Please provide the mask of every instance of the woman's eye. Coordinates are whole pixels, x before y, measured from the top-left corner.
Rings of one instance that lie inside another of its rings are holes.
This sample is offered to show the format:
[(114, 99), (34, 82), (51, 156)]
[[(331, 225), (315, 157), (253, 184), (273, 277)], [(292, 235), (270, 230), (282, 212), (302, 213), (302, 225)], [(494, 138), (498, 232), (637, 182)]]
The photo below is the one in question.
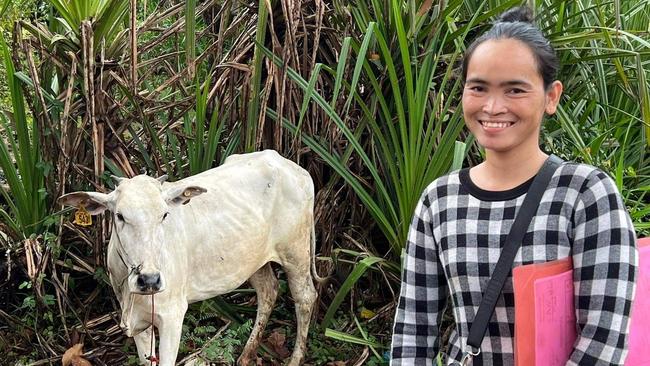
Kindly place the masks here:
[(124, 220), (124, 218), (122, 214), (121, 213), (117, 213), (116, 216), (118, 220), (123, 222)]
[(526, 92), (522, 89), (515, 88), (508, 91), (510, 92), (508, 93), (513, 94), (520, 94)]
[(469, 88), (471, 91), (478, 92), (482, 92), (486, 89), (484, 87), (480, 86), (473, 86)]

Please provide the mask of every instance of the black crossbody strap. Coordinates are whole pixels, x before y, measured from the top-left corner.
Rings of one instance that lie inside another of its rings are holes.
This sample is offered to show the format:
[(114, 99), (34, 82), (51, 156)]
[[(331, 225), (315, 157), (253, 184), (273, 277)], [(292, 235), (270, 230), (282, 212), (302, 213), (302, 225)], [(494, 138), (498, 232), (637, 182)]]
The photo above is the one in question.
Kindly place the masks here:
[(542, 197), (555, 171), (563, 161), (555, 155), (550, 155), (534, 179), (529, 189), (507, 237), (500, 256), (482, 299), (476, 315), (471, 325), (468, 338), (467, 345), (473, 348), (467, 351), (466, 356), (471, 362), (471, 357), (480, 354), (480, 346), (497, 301), (506, 280), (512, 268), (512, 264), (525, 234), (532, 219), (536, 212)]

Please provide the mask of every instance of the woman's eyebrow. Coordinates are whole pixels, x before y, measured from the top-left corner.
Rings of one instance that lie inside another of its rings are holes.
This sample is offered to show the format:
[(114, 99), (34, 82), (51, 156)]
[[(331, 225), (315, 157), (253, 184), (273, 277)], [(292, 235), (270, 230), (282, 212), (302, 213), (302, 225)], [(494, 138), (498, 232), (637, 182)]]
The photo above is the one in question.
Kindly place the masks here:
[(485, 84), (485, 85), (489, 84), (486, 80), (478, 78), (471, 78), (467, 80), (466, 83), (481, 84)]
[(530, 83), (523, 80), (510, 80), (508, 81), (507, 81), (500, 83), (500, 86), (521, 86), (530, 88), (532, 85)]
[[(516, 79), (512, 79), (514, 80), (509, 80), (499, 83), (500, 88), (501, 87), (518, 86), (530, 88), (533, 86), (530, 83), (524, 80)], [(484, 79), (476, 77), (467, 80), (466, 83), (468, 84), (491, 85), (491, 83)]]

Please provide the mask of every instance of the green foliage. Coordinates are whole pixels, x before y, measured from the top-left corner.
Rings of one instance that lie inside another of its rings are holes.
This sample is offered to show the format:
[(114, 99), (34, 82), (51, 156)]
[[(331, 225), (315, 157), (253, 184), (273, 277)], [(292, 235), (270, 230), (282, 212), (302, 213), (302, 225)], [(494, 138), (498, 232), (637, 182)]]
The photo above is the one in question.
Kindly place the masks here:
[[(93, 24), (93, 31), (94, 49), (97, 51), (101, 50), (102, 42), (105, 42), (109, 49), (112, 50), (113, 41), (117, 38), (119, 33), (122, 31), (129, 4), (129, 0), (47, 0), (56, 10), (61, 17), (53, 19), (61, 28), (61, 36), (48, 38), (53, 44), (57, 42), (62, 42), (62, 46), (74, 52), (80, 48), (82, 32), (81, 27), (82, 22), (88, 20), (92, 20)], [(110, 56), (114, 52), (109, 52)]]
[(557, 114), (546, 123), (543, 139), (548, 149), (571, 160), (584, 162), (597, 166), (610, 173), (622, 193), (636, 227), (640, 233), (650, 234), (648, 199), (650, 183), (650, 139), (650, 43), (644, 35), (648, 32), (648, 17), (650, 13), (650, 1), (620, 2), (620, 8), (610, 2), (595, 0), (576, 2), (544, 2), (538, 11), (541, 25), (558, 51), (562, 66), (558, 77), (564, 84), (565, 92)]
[[(190, 111), (185, 114), (183, 119), (184, 123), (184, 131), (186, 136), (190, 137), (187, 141), (187, 150), (186, 155), (189, 165), (189, 175), (193, 175), (212, 168), (217, 160), (217, 149), (222, 137), (226, 123), (224, 116), (228, 113), (224, 111), (223, 116), (219, 116), (221, 111), (218, 105), (214, 108), (211, 118), (208, 118), (208, 101), (210, 89), (210, 83), (208, 79), (202, 86), (197, 83), (195, 93), (196, 98), (195, 111)], [(230, 155), (239, 142), (234, 138), (226, 148), (226, 153), (222, 154), (221, 163), (229, 155)], [(206, 123), (209, 128), (205, 131)]]
[[(353, 345), (362, 346), (370, 350), (371, 354), (364, 364), (375, 365), (388, 365), (388, 360), (387, 353), (390, 344), (389, 339), (383, 338), (373, 335), (374, 332), (383, 331), (384, 325), (381, 321), (361, 321), (353, 314), (349, 317), (343, 313), (332, 323), (332, 327), (324, 329), (324, 337), (340, 342), (340, 344), (352, 349)], [(316, 327), (320, 330), (322, 328)]]
[[(21, 0), (17, 1), (13, 0), (0, 0), (0, 37), (4, 37), (5, 41), (11, 40), (11, 31), (15, 22), (24, 17), (30, 16), (35, 18), (39, 8), (39, 0)], [(9, 94), (7, 80), (3, 78), (0, 78), (0, 110), (11, 108), (11, 102), (9, 99)], [(3, 63), (0, 63), (0, 75), (5, 75), (6, 73)]]
[[(462, 10), (462, 2), (450, 2), (445, 10), (433, 15), (421, 14), (413, 7), (403, 7), (402, 2), (395, 0), (386, 2), (358, 3), (350, 6), (356, 22), (354, 26), (365, 34), (360, 43), (352, 37), (345, 39), (336, 70), (324, 65), (317, 65), (308, 83), (295, 70), (287, 69), (288, 77), (305, 92), (305, 101), (314, 100), (346, 137), (350, 145), (344, 156), (336, 156), (329, 151), (327, 142), (311, 136), (299, 135), (297, 127), (283, 119), (282, 124), (293, 133), (302, 137), (303, 142), (323, 158), (352, 187), (376, 222), (392, 248), (394, 256), (398, 256), (405, 244), (409, 226), (416, 203), (425, 187), (435, 178), (449, 171), (463, 126), (460, 109), (449, 102), (459, 100), (460, 82), (453, 73), (462, 52), (464, 39), (478, 18), (471, 18), (459, 28), (452, 19)], [(322, 68), (336, 78), (332, 99), (328, 101), (314, 89), (314, 82)], [(368, 186), (345, 165), (353, 154), (357, 154), (372, 177), (372, 188)], [(353, 105), (362, 113), (355, 129), (351, 128), (352, 122), (348, 117)], [(354, 67), (350, 77), (345, 78), (349, 55), (356, 56), (350, 62)], [(278, 66), (284, 65), (281, 59), (267, 52)], [(344, 87), (348, 93), (346, 99), (338, 93)], [(275, 111), (268, 110), (270, 118), (277, 118)], [(491, 9), (482, 16), (489, 16), (497, 12)]]
[(317, 325), (310, 328), (309, 341), (307, 345), (308, 349), (306, 353), (309, 357), (309, 361), (316, 365), (326, 365), (328, 362), (332, 362), (351, 359), (357, 352), (356, 347), (350, 343), (340, 342), (337, 344), (331, 344), (331, 340), (325, 336), (321, 328)]
[(228, 364), (234, 364), (237, 356), (243, 347), (252, 329), (252, 320), (249, 320), (242, 324), (232, 326), (222, 332), (218, 332), (214, 326), (202, 324), (203, 319), (198, 318), (194, 315), (188, 313), (185, 319), (183, 330), (183, 335), (181, 341), (181, 352), (193, 350), (200, 350), (200, 358), (207, 362), (222, 362)]
[(0, 18), (3, 18), (8, 9), (11, 4), (11, 0), (5, 0), (2, 2), (0, 2)]
[(246, 152), (251, 152), (255, 150), (256, 144), (257, 129), (259, 117), (261, 99), (262, 77), (263, 70), (262, 65), (264, 52), (262, 47), (267, 31), (267, 23), (269, 16), (269, 11), (267, 7), (270, 2), (259, 0), (258, 5), (256, 41), (254, 54), (253, 65), (252, 89), (250, 95), (250, 103), (247, 112), (247, 126), (244, 147)]
[(321, 326), (325, 328), (328, 327), (335, 313), (349, 292), (356, 284), (359, 279), (370, 267), (386, 261), (385, 259), (372, 256), (368, 256), (358, 261), (355, 265), (353, 270), (341, 286), (335, 297), (330, 304), (326, 313), (321, 322)]
[(46, 197), (42, 155), (40, 147), (40, 126), (32, 126), (27, 116), (23, 93), (17, 78), (8, 48), (4, 40), (0, 38), (0, 53), (4, 61), (12, 108), (12, 112), (0, 111), (0, 126), (4, 132), (7, 143), (4, 138), (0, 138), (0, 168), (8, 183), (9, 191), (0, 186), (0, 193), (8, 205), (8, 210), (0, 209), (0, 219), (12, 230), (15, 237), (20, 238), (26, 238), (33, 234), (40, 234), (44, 228), (44, 222), (47, 216)]
[(252, 320), (249, 320), (241, 325), (234, 328), (230, 328), (225, 331), (222, 337), (215, 338), (205, 346), (201, 354), (206, 360), (215, 361), (219, 360), (227, 362), (229, 364), (234, 364), (238, 351), (245, 343), (252, 329)]

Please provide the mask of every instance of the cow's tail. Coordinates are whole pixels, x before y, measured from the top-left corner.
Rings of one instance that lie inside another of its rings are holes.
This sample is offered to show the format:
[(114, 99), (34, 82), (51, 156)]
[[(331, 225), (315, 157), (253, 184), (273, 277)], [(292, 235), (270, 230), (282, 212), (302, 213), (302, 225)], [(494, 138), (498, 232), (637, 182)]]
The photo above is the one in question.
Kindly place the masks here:
[(315, 227), (315, 223), (312, 223), (311, 228), (311, 255), (311, 263), (312, 277), (317, 281), (315, 282), (321, 283), (329, 279), (329, 275), (325, 277), (320, 277), (317, 272), (315, 262), (316, 264), (316, 242)]

